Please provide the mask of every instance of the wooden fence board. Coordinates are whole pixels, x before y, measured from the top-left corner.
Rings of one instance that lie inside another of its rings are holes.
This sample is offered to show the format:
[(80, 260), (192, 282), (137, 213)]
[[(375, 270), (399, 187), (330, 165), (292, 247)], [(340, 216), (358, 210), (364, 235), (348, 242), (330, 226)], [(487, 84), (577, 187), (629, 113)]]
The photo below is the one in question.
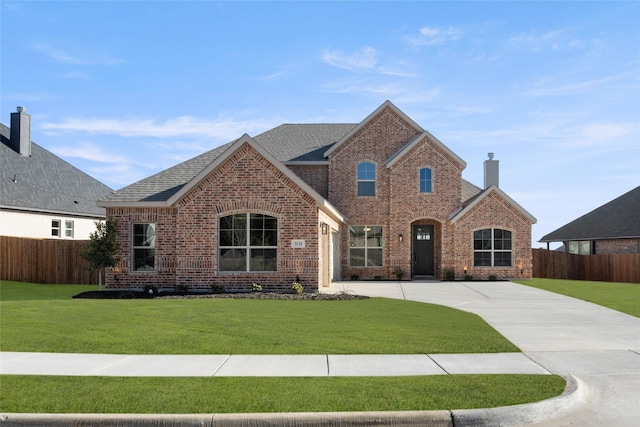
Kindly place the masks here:
[(66, 284), (97, 284), (98, 278), (97, 272), (88, 270), (89, 264), (80, 255), (89, 242), (85, 240), (29, 239), (16, 237), (0, 236), (0, 280), (4, 280), (51, 284), (55, 283)]
[(617, 254), (595, 255), (579, 255), (543, 249), (533, 249), (533, 277), (578, 280), (602, 281), (636, 283), (640, 283), (640, 254)]

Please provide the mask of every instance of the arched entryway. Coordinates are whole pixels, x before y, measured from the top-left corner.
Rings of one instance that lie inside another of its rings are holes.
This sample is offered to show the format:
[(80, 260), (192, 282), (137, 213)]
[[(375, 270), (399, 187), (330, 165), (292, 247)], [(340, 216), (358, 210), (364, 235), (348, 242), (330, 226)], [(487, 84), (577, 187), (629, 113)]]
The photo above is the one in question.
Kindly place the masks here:
[(438, 277), (438, 268), (441, 257), (442, 228), (440, 223), (434, 220), (424, 219), (413, 222), (411, 227), (412, 231), (412, 277), (417, 277), (434, 278)]

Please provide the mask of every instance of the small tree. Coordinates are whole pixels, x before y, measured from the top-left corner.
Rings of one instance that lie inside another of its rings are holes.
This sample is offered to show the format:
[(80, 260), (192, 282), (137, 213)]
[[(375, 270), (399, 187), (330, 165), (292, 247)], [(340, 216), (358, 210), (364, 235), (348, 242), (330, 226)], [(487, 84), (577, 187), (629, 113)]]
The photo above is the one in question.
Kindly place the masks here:
[(102, 278), (105, 268), (109, 267), (113, 267), (118, 263), (119, 259), (116, 255), (120, 248), (120, 246), (116, 239), (117, 235), (116, 221), (109, 217), (103, 222), (96, 221), (96, 231), (90, 234), (90, 240), (86, 249), (82, 252), (81, 256), (88, 261), (90, 270), (98, 270), (99, 278), (99, 290), (102, 290)]

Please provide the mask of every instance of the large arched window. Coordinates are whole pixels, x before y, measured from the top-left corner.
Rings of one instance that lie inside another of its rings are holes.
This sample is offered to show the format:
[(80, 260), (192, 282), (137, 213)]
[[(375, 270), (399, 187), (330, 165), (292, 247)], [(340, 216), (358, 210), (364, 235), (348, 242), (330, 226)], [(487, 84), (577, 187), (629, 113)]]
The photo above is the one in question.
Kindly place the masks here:
[(419, 174), (419, 179), (420, 193), (432, 193), (432, 170), (429, 168), (421, 168)]
[(262, 214), (248, 213), (242, 213), (221, 217), (219, 223), (219, 242), (220, 254), (219, 259), (220, 271), (277, 271), (277, 218)]
[(490, 228), (475, 231), (473, 236), (474, 242), (474, 266), (483, 266), (506, 267), (512, 266), (512, 232), (507, 230)]
[(357, 196), (375, 196), (376, 173), (375, 164), (370, 162), (363, 162), (357, 165)]

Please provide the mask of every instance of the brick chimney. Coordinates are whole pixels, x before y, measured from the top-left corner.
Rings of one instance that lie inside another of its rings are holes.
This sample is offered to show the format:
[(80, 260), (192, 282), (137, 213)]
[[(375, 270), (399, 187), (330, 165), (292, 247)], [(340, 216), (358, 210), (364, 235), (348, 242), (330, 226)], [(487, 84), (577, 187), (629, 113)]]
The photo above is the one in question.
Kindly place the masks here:
[(31, 139), (30, 132), (31, 116), (25, 113), (25, 107), (17, 106), (17, 112), (11, 113), (10, 126), (10, 148), (11, 148), (22, 156), (31, 156)]
[(493, 185), (499, 187), (499, 160), (493, 160), (494, 156), (494, 153), (488, 153), (489, 159), (484, 161), (484, 189), (488, 188)]

